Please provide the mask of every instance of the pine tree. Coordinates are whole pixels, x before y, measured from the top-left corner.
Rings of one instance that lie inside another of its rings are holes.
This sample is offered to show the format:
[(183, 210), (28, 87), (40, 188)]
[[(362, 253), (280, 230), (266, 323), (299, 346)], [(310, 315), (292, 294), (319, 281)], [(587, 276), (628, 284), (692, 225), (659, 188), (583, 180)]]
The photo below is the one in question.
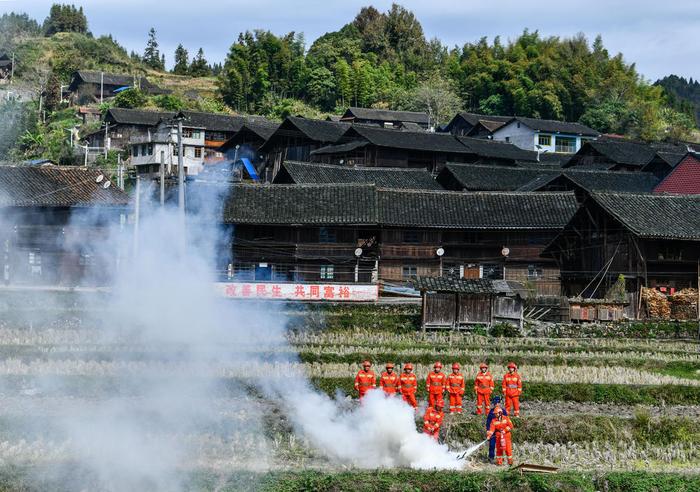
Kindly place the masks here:
[(173, 69), (173, 73), (179, 75), (187, 75), (189, 72), (189, 55), (187, 50), (180, 43), (175, 51), (174, 55), (174, 59), (175, 63)]
[(193, 59), (189, 69), (190, 74), (194, 77), (202, 77), (211, 75), (211, 70), (207, 61), (204, 55), (203, 49), (199, 48), (197, 55)]
[(164, 70), (164, 64), (158, 47), (158, 43), (156, 39), (156, 32), (154, 28), (151, 28), (148, 35), (148, 39), (143, 58), (143, 62), (149, 67), (156, 70)]

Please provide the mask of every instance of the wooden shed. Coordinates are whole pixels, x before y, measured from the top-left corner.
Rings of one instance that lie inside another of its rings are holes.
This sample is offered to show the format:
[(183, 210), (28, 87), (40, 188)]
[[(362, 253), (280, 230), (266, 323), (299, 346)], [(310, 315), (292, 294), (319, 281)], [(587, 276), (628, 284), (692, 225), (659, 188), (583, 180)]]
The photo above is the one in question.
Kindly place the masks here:
[(516, 282), (500, 280), (471, 279), (444, 277), (418, 277), (414, 282), (415, 287), (421, 292), (422, 304), (422, 329), (435, 328), (462, 329), (472, 325), (481, 325), (490, 326), (496, 323), (508, 323), (522, 328), (524, 300), (521, 294), (524, 290), (523, 286)]

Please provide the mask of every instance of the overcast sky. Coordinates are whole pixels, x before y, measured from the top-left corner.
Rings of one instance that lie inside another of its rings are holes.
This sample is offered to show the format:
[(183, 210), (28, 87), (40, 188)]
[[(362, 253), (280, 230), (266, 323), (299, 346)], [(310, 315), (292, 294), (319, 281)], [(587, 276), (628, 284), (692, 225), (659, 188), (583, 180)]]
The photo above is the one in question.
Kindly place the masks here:
[[(583, 31), (591, 40), (600, 33), (610, 53), (622, 52), (627, 62), (635, 62), (641, 74), (652, 81), (671, 73), (700, 79), (698, 63), (700, 56), (700, 0), (569, 0), (563, 1), (529, 0), (405, 0), (398, 2), (414, 12), (422, 24), (428, 38), (436, 37), (449, 46), (458, 45), (487, 36), (491, 39), (498, 34), (505, 40), (516, 37), (523, 29), (538, 30), (545, 35), (570, 36)], [(240, 31), (261, 28), (281, 34), (291, 31), (304, 32), (308, 45), (325, 32), (336, 30), (351, 20), (361, 7), (370, 4), (383, 11), (391, 7), (391, 0), (162, 0), (64, 0), (85, 7), (91, 31), (96, 35), (111, 34), (129, 50), (143, 51), (150, 26), (157, 30), (159, 42), (170, 66), (175, 48), (181, 41), (192, 54), (201, 46), (210, 62), (222, 61)], [(47, 16), (52, 0), (0, 0), (0, 12), (26, 12), (41, 21)]]

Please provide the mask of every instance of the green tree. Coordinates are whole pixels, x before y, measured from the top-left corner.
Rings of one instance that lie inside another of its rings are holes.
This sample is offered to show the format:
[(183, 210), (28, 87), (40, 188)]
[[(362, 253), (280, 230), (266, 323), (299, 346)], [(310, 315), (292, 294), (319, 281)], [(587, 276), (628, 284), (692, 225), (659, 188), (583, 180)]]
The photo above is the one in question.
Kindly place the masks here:
[(189, 73), (194, 77), (203, 77), (211, 75), (211, 70), (207, 61), (204, 55), (204, 52), (202, 48), (199, 48), (197, 55), (193, 59), (191, 64), (189, 68)]
[(330, 70), (323, 67), (313, 69), (310, 73), (307, 84), (308, 97), (311, 103), (324, 110), (330, 110), (334, 108), (335, 104), (336, 86), (333, 75)]
[(47, 111), (52, 112), (59, 108), (61, 97), (61, 88), (60, 79), (54, 70), (49, 75), (44, 92), (44, 106)]
[(189, 56), (188, 51), (184, 48), (182, 44), (179, 44), (176, 49), (174, 55), (174, 62), (173, 73), (179, 75), (187, 75), (189, 72)]
[(145, 65), (155, 70), (164, 70), (164, 64), (159, 50), (159, 46), (156, 37), (156, 32), (153, 27), (149, 30), (147, 43), (142, 60)]
[(411, 109), (426, 112), (430, 118), (430, 124), (434, 127), (448, 122), (461, 108), (461, 101), (450, 82), (438, 74), (434, 75), (419, 85), (412, 93), (412, 100)]
[(148, 103), (148, 99), (140, 89), (135, 89), (127, 89), (119, 93), (114, 99), (113, 103), (114, 107), (131, 109), (143, 107)]
[(83, 11), (82, 7), (77, 8), (73, 5), (57, 4), (52, 4), (49, 15), (44, 22), (44, 32), (47, 37), (60, 32), (73, 32), (85, 34), (88, 29), (87, 19)]
[(334, 66), (334, 74), (336, 85), (337, 102), (341, 107), (345, 107), (349, 106), (353, 93), (351, 68), (345, 59), (339, 59)]

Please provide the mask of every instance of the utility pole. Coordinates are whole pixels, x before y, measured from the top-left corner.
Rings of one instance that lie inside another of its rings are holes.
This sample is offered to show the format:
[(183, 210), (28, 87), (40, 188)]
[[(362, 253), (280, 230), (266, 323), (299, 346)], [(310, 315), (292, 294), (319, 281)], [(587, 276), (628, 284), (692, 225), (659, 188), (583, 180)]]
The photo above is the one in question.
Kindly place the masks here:
[(118, 186), (123, 190), (124, 188), (124, 184), (123, 167), (121, 159), (121, 153), (117, 153), (118, 174)]
[(164, 206), (165, 192), (165, 152), (161, 150), (160, 155), (160, 204), (162, 208)]
[(138, 252), (139, 231), (140, 211), (140, 184), (140, 176), (137, 169), (136, 178), (136, 188), (135, 207), (135, 211), (133, 239), (133, 255), (135, 259)]
[(109, 142), (109, 132), (108, 134), (109, 126), (109, 122), (106, 122), (105, 125), (104, 147), (104, 156), (106, 160), (108, 156)]
[(12, 56), (11, 72), (10, 79), (10, 83), (13, 83), (14, 73), (15, 58), (15, 54), (13, 51)]
[(100, 92), (100, 104), (104, 103), (103, 102), (103, 98), (104, 80), (104, 72), (101, 72)]
[(186, 227), (185, 200), (184, 152), (183, 139), (183, 130), (182, 125), (183, 117), (180, 115), (177, 119), (178, 123), (177, 129), (178, 133), (178, 206), (181, 231), (180, 236), (181, 240), (180, 249), (181, 253), (184, 257), (186, 245), (186, 239), (185, 235)]
[(89, 145), (87, 142), (85, 145), (84, 162), (84, 166), (87, 167), (88, 163), (88, 151)]

